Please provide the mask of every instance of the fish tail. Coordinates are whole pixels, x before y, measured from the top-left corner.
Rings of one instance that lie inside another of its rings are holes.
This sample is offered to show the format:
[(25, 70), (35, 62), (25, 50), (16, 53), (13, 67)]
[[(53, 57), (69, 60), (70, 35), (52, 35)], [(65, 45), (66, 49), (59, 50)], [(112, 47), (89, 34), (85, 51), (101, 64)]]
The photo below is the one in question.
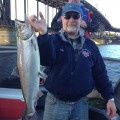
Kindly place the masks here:
[(43, 92), (42, 92), (39, 90), (36, 96), (36, 98), (34, 104), (35, 108), (37, 105), (37, 100), (44, 95)]

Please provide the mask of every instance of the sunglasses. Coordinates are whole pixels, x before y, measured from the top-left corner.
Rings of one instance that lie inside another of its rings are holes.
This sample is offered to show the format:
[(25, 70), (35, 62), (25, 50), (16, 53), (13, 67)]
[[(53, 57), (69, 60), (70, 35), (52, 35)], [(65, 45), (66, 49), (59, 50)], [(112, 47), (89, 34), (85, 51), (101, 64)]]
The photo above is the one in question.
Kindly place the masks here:
[(63, 17), (67, 20), (69, 20), (71, 17), (76, 20), (80, 18), (82, 16), (80, 14), (76, 13), (66, 13), (68, 14), (64, 14)]

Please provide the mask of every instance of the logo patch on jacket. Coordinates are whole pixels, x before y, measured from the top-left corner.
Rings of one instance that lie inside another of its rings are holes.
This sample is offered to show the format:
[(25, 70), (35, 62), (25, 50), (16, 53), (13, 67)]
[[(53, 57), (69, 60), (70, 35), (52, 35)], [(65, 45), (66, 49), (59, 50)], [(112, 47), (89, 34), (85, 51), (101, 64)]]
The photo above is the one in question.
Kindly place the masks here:
[(92, 54), (91, 53), (90, 51), (86, 49), (82, 49), (81, 53), (82, 53), (84, 57), (88, 57)]

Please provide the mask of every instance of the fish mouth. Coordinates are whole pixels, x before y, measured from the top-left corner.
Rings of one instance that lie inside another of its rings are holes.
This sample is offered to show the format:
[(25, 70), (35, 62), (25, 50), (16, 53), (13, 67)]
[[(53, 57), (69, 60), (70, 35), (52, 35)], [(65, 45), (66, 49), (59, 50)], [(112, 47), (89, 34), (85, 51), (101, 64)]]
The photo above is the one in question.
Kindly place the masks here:
[(20, 26), (24, 26), (26, 22), (18, 19), (15, 19), (15, 24), (17, 29), (18, 25), (20, 28)]
[(16, 18), (15, 17), (15, 21), (17, 21), (21, 23), (25, 23), (25, 21), (20, 20)]
[(27, 19), (24, 21), (17, 19), (15, 19), (15, 25), (17, 36), (18, 38), (24, 40), (28, 40), (30, 37), (31, 39), (31, 37), (33, 34), (33, 30), (30, 24), (29, 23), (28, 19)]

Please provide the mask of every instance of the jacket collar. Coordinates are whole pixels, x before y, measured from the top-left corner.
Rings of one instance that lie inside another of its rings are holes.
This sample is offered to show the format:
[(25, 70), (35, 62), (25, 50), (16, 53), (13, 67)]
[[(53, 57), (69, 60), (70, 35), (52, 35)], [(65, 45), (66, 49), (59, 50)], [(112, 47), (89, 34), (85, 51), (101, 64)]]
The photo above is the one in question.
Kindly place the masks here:
[[(71, 43), (70, 42), (69, 37), (68, 40), (64, 30), (62, 28), (60, 31), (60, 37), (61, 37), (63, 41)], [(79, 36), (81, 39), (80, 38), (81, 42), (81, 48), (82, 48), (85, 42), (85, 37), (83, 36), (81, 36), (80, 31), (79, 29)]]

